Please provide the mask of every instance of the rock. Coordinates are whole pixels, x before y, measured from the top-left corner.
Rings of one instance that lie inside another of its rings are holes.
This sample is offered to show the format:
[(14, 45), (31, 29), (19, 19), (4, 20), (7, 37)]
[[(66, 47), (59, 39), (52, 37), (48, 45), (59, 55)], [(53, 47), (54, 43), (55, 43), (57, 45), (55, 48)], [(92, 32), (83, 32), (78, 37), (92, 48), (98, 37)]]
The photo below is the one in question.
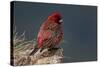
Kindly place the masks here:
[(24, 65), (37, 64), (50, 64), (61, 63), (63, 60), (63, 49), (61, 48), (56, 48), (58, 49), (53, 49), (50, 51), (47, 50), (49, 49), (44, 49), (41, 53), (39, 49), (34, 55), (29, 55), (28, 51), (31, 52), (32, 50), (27, 50), (23, 52), (18, 53), (15, 55), (14, 62), (15, 60), (14, 64), (15, 66), (20, 65)]

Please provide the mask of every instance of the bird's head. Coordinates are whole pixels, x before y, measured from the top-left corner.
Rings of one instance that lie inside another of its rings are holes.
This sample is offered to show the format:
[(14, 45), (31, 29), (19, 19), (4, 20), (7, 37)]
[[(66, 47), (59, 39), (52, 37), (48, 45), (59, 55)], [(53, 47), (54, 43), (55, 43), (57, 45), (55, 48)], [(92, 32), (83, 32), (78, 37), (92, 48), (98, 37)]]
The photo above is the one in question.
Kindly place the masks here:
[(51, 14), (48, 18), (50, 20), (55, 22), (56, 23), (61, 24), (63, 22), (61, 14), (59, 12), (55, 12)]

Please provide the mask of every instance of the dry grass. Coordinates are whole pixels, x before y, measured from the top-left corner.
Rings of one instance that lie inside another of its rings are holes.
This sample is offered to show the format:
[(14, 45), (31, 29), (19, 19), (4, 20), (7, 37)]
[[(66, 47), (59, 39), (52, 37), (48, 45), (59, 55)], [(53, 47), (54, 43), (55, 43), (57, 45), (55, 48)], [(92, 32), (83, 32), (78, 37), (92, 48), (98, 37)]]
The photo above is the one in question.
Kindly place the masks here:
[(48, 64), (61, 63), (63, 59), (63, 49), (61, 48), (59, 48), (55, 50), (55, 49), (51, 51), (48, 51), (48, 49), (44, 49), (41, 53), (39, 49), (34, 55), (30, 55), (30, 54), (34, 49), (35, 44), (36, 46), (36, 40), (33, 40), (29, 41), (25, 39), (25, 32), (20, 35), (18, 35), (18, 31), (17, 33), (15, 29), (13, 34), (14, 36), (13, 37), (13, 41), (14, 53), (13, 54), (14, 58), (13, 61), (14, 59), (14, 64), (15, 66), (22, 65), (38, 64)]

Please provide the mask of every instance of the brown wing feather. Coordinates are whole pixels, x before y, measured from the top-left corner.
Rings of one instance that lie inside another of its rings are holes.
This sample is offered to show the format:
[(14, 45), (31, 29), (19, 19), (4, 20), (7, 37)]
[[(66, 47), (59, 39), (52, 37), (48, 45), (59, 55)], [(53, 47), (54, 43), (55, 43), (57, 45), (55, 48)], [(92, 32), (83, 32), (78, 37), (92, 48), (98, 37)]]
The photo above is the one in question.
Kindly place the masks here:
[[(43, 38), (43, 42), (42, 45), (43, 43), (42, 47), (43, 49), (46, 48), (51, 48), (57, 45), (57, 43), (58, 45), (61, 40), (62, 40), (63, 36), (63, 32), (62, 29), (61, 24), (58, 24), (51, 21), (47, 22), (43, 23), (43, 24), (40, 29), (40, 31), (43, 31), (41, 32), (44, 39)], [(49, 35), (46, 33), (49, 32)]]

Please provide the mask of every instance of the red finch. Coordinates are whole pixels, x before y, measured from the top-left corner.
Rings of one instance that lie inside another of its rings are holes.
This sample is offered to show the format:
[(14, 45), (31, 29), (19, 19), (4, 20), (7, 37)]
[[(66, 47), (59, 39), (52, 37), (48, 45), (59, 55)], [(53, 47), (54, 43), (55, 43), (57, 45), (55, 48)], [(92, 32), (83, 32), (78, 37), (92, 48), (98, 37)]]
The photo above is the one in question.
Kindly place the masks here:
[[(62, 40), (63, 39), (63, 35), (62, 22), (62, 17), (60, 13), (56, 12), (53, 13), (49, 16), (45, 22), (44, 21), (40, 28), (37, 38), (37, 45), (36, 45), (38, 49), (41, 49), (42, 50), (46, 48), (53, 48), (57, 46)], [(34, 53), (36, 49), (31, 53), (32, 55)]]

